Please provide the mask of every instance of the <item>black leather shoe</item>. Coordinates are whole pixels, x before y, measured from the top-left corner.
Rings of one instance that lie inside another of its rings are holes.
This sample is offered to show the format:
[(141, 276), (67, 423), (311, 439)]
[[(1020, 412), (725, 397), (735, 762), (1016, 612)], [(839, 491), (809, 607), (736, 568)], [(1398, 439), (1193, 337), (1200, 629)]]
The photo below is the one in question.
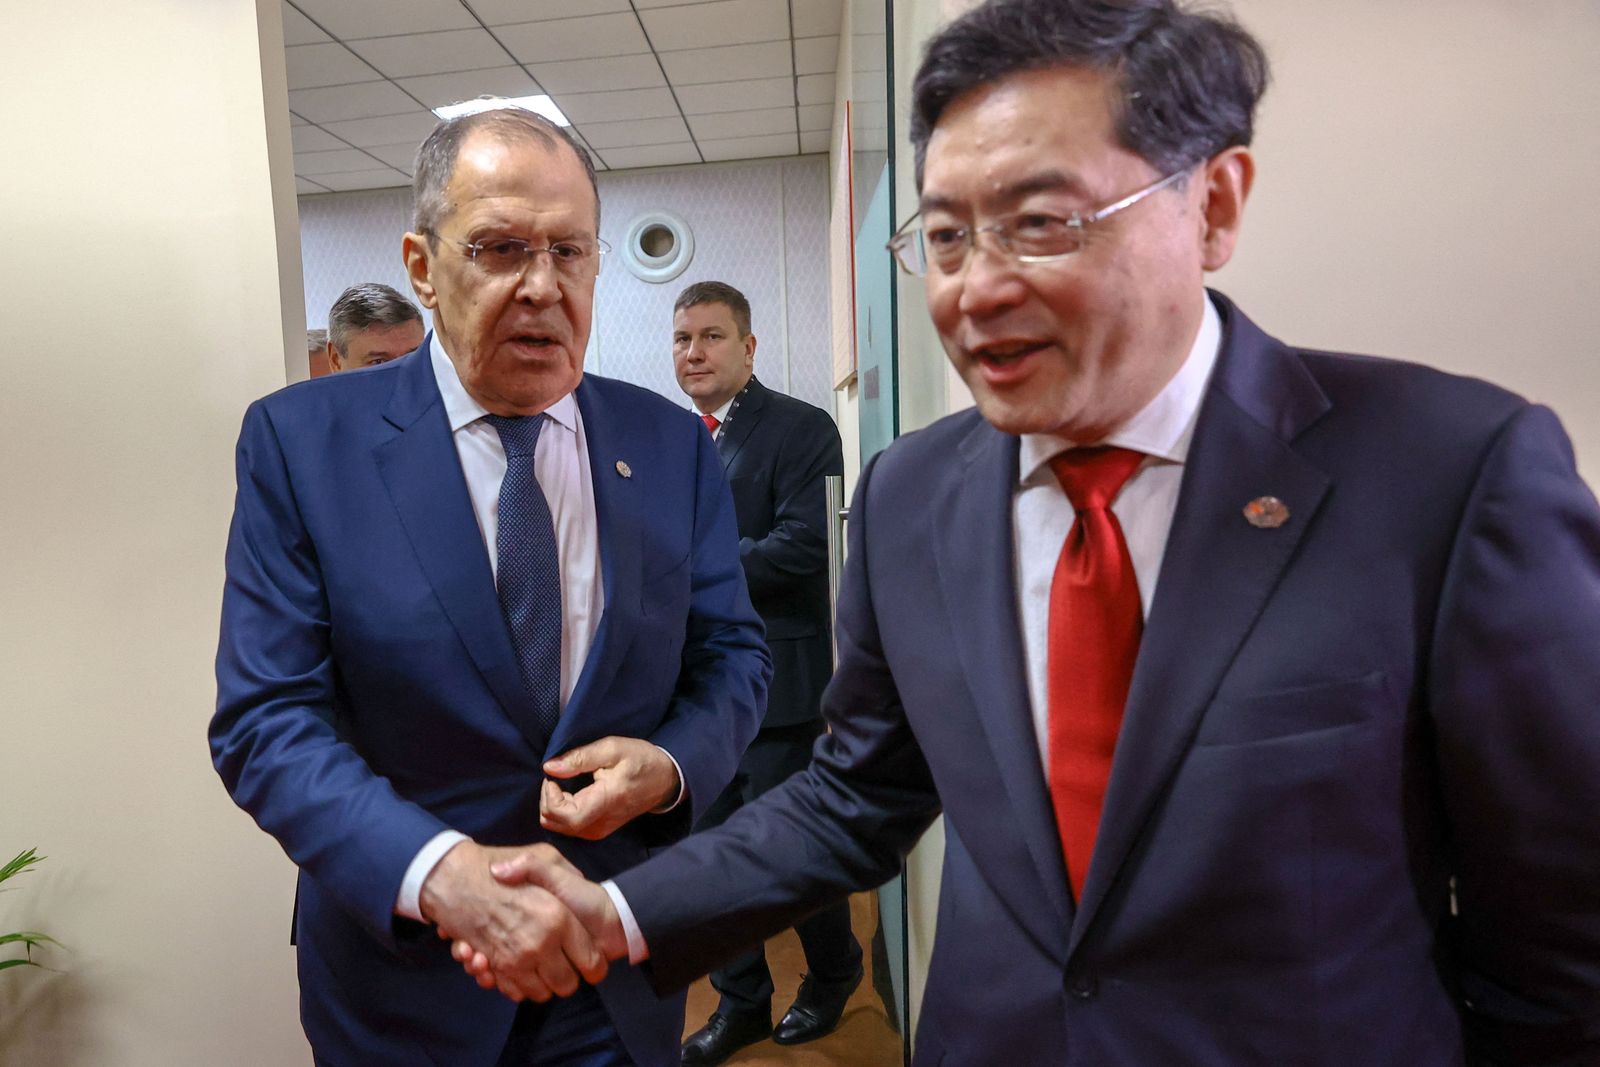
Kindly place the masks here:
[(833, 982), (823, 981), (806, 974), (793, 1005), (785, 1014), (774, 1031), (773, 1040), (780, 1045), (792, 1045), (812, 1041), (833, 1032), (840, 1023), (847, 1001), (863, 979), (863, 971), (859, 969), (848, 979)]
[(768, 1038), (774, 1031), (769, 1017), (750, 1014), (726, 1015), (717, 1010), (711, 1017), (706, 1025), (686, 1039), (682, 1047), (682, 1067), (712, 1067), (724, 1062), (740, 1049)]

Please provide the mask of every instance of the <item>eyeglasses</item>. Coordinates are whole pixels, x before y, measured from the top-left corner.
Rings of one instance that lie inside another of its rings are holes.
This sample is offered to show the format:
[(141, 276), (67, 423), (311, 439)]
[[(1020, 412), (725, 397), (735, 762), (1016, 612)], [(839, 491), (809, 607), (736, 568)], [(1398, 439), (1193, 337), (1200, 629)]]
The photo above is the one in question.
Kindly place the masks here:
[(1110, 204), (1085, 215), (1075, 211), (1066, 217), (1044, 212), (1022, 212), (981, 227), (936, 226), (913, 225), (921, 213), (914, 214), (886, 244), (903, 270), (915, 276), (926, 276), (930, 262), (942, 273), (951, 274), (961, 269), (980, 234), (992, 234), (1000, 250), (1019, 262), (1032, 263), (1060, 260), (1078, 252), (1084, 245), (1086, 227), (1100, 222), (1179, 180), (1189, 172), (1187, 168), (1174, 172)]
[(525, 272), (540, 253), (548, 253), (552, 264), (559, 274), (576, 279), (591, 276), (598, 272), (601, 255), (609, 251), (609, 245), (604, 240), (559, 242), (548, 247), (537, 247), (525, 240), (507, 237), (490, 238), (473, 242), (467, 242), (430, 232), (432, 236), (461, 248), (469, 260), (484, 273), (498, 277), (519, 276)]

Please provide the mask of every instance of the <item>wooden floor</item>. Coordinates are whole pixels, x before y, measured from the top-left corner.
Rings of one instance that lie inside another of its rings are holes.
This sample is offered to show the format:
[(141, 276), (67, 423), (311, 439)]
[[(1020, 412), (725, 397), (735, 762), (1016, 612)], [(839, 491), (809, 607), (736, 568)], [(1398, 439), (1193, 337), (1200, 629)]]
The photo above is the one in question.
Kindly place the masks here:
[[(842, 1023), (835, 1032), (816, 1041), (796, 1046), (780, 1046), (769, 1040), (748, 1047), (727, 1061), (728, 1067), (900, 1067), (903, 1062), (899, 1035), (888, 1024), (881, 1001), (873, 988), (870, 945), (877, 920), (876, 894), (859, 894), (852, 899), (852, 923), (864, 953), (867, 976), (848, 1003)], [(805, 969), (804, 955), (794, 931), (787, 931), (768, 942), (766, 954), (775, 985), (774, 1022), (781, 1018), (792, 1002)], [(715, 1009), (719, 997), (704, 978), (689, 990), (685, 1036), (700, 1028)]]

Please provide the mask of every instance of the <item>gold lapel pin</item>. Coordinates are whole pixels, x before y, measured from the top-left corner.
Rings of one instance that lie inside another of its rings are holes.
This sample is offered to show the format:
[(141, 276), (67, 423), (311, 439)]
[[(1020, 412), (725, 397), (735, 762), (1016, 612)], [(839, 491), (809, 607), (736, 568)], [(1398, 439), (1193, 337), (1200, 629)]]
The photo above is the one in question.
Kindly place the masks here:
[(1290, 516), (1290, 510), (1284, 502), (1273, 496), (1263, 496), (1250, 501), (1243, 509), (1244, 516), (1249, 523), (1257, 528), (1270, 529), (1282, 526)]
[(632, 474), (630, 466), (624, 460), (617, 460), (615, 466), (617, 473), (624, 478), (631, 478)]

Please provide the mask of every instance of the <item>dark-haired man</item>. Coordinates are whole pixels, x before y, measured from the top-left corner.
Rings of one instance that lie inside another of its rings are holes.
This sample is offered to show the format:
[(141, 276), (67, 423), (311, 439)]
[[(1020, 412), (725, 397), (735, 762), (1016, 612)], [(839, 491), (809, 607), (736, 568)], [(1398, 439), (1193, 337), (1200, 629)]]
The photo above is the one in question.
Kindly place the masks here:
[(1247, 145), (1267, 66), (1258, 45), (1235, 23), (1159, 0), (992, 0), (936, 34), (914, 80), (913, 125), (922, 212), (891, 245), (905, 268), (926, 275), (929, 313), (978, 406), (895, 443), (863, 472), (850, 514), (850, 552), (837, 622), (840, 664), (823, 702), (831, 729), (808, 769), (725, 824), (617, 877), (608, 894), (542, 851), (498, 870), (555, 888), (613, 953), (649, 959), (653, 981), (668, 990), (821, 902), (881, 879), (941, 809), (948, 829), (937, 931), (915, 1047), (917, 1065), (1404, 1067), (1600, 1064), (1600, 654), (1600, 514), (1553, 414), (1493, 386), (1398, 362), (1297, 349), (1269, 337), (1202, 279), (1232, 255), (1255, 168)]
[[(683, 1029), (683, 997), (657, 998), (636, 968), (610, 968), (550, 894), (496, 884), (487, 871), (494, 847), (548, 840), (584, 872), (605, 877), (684, 833), (726, 785), (757, 726), (770, 666), (740, 569), (734, 511), (715, 446), (698, 420), (655, 393), (583, 373), (600, 252), (599, 205), (589, 156), (560, 128), (526, 111), (501, 110), (443, 122), (421, 147), (415, 181), (415, 224), (401, 246), (415, 293), (433, 315), (433, 333), (412, 358), (283, 389), (247, 412), (238, 449), (238, 496), (228, 550), (211, 751), (229, 792), (300, 866), (297, 930), (302, 1021), (319, 1065), (617, 1067), (676, 1063)], [(483, 991), (457, 968), (435, 930), (479, 942), (508, 974), (499, 994)]]
[(326, 345), (326, 354), (330, 370), (335, 373), (389, 362), (421, 347), (425, 331), (421, 315), (415, 305), (391, 287), (377, 283), (362, 283), (347, 288), (336, 300), (329, 311)]
[[(762, 728), (743, 757), (737, 776), (707, 812), (699, 829), (721, 825), (735, 810), (807, 766), (814, 741), (822, 731), (819, 700), (831, 672), (825, 477), (843, 474), (842, 444), (836, 425), (824, 410), (767, 388), (753, 373), (757, 345), (748, 298), (727, 283), (708, 281), (688, 285), (675, 300), (673, 327), (673, 363), (677, 380), (714, 436), (732, 490), (739, 528), (741, 561), (753, 603), (764, 623), (774, 671)], [(684, 1067), (720, 1064), (740, 1048), (770, 1036), (779, 1044), (800, 1044), (833, 1032), (862, 976), (862, 952), (851, 931), (848, 901), (839, 901), (802, 920), (796, 928), (809, 970), (796, 1001), (774, 1029), (772, 1017), (773, 980), (760, 945), (710, 975), (721, 1001), (707, 1024), (684, 1041)]]

